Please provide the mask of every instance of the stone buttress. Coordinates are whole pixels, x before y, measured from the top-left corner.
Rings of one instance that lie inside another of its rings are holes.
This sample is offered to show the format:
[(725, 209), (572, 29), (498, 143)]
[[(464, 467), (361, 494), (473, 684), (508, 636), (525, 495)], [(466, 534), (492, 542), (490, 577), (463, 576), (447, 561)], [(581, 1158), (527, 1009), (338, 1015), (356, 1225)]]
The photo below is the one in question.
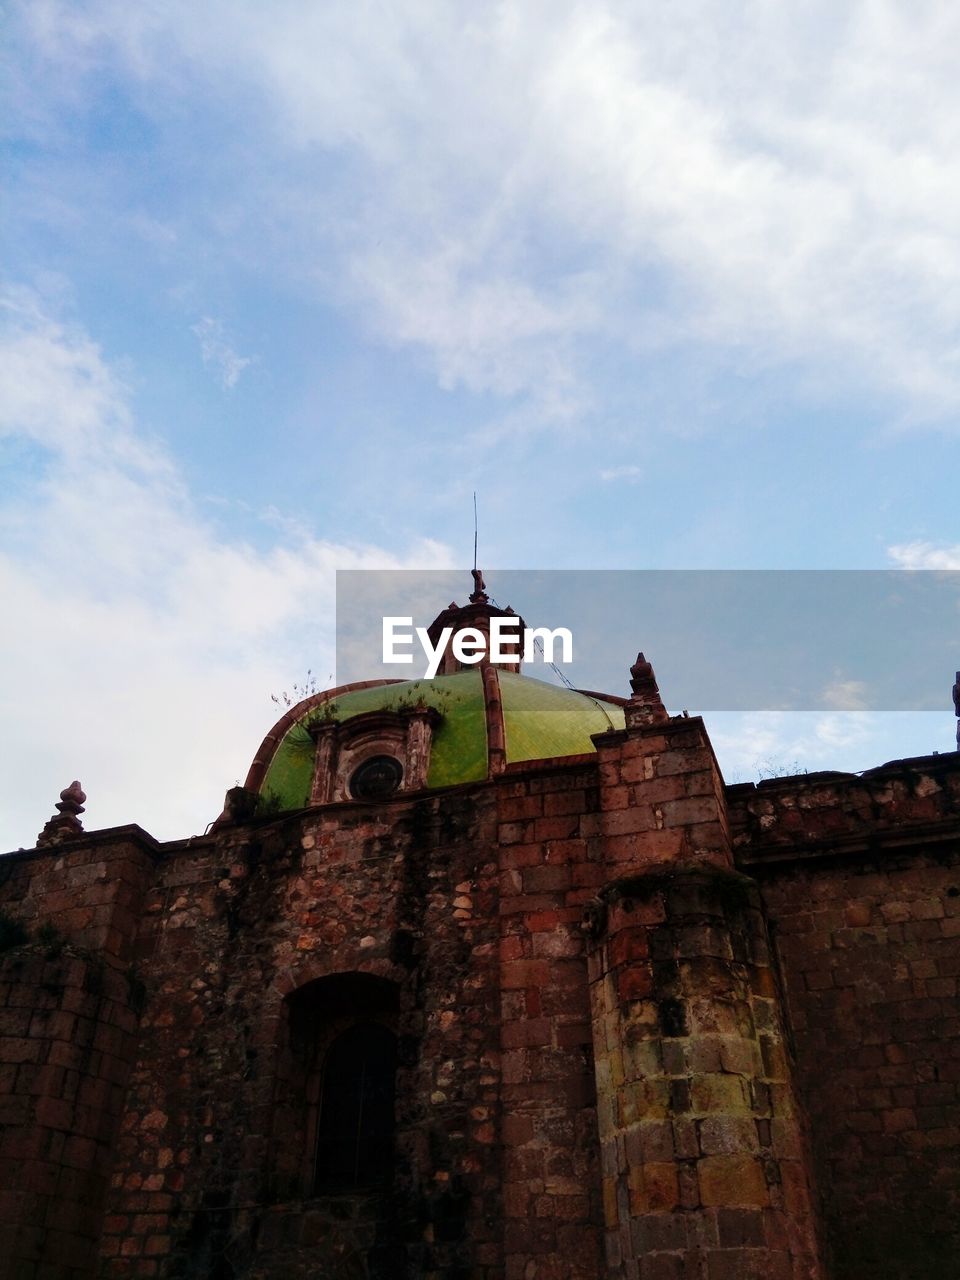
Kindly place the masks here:
[(633, 671), (633, 696), (626, 706), (626, 729), (596, 736), (606, 881), (586, 912), (608, 1275), (636, 1280), (749, 1280), (809, 1280), (820, 1275), (803, 1131), (784, 1039), (782, 1015), (757, 885), (733, 868), (722, 781), (701, 719), (666, 717), (651, 672), (641, 655)]

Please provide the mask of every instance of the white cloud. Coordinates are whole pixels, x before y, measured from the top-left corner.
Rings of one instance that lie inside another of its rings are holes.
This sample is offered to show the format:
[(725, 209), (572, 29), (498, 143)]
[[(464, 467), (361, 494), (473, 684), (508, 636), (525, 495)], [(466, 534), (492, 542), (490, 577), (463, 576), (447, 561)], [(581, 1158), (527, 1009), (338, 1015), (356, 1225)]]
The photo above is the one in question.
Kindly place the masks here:
[[(883, 715), (852, 711), (826, 713), (765, 711), (748, 713), (721, 713), (710, 718), (711, 738), (727, 782), (755, 782), (763, 778), (785, 776), (827, 769), (849, 770), (851, 760), (858, 761), (860, 768), (869, 768), (888, 759), (910, 754), (908, 717), (901, 714)], [(937, 745), (936, 731), (929, 728), (932, 717), (911, 717), (920, 723), (929, 735), (922, 749), (926, 753)]]
[(582, 394), (568, 357), (569, 340), (597, 323), (593, 307), (585, 308), (583, 296), (562, 296), (563, 291), (536, 289), (530, 283), (501, 274), (482, 278), (471, 250), (463, 243), (440, 252), (361, 250), (354, 255), (352, 278), (363, 300), (374, 310), (376, 328), (392, 342), (427, 346), (435, 360), (440, 384), (448, 389), (461, 384), (475, 393), (490, 390), (508, 396), (524, 393), (533, 394), (542, 407), (562, 417), (576, 407)]
[[(857, 710), (857, 703), (861, 694), (845, 694), (851, 705), (841, 708), (837, 713), (818, 716), (815, 722), (813, 732), (815, 740), (821, 747), (820, 755), (821, 759), (828, 750), (846, 751), (849, 747), (857, 747), (869, 740), (875, 727), (868, 715)], [(815, 767), (825, 767), (821, 764)]]
[(629, 464), (610, 468), (601, 469), (599, 473), (600, 479), (605, 482), (622, 480), (632, 483), (638, 482), (643, 475), (643, 469), (637, 465)]
[(225, 390), (230, 390), (235, 386), (243, 370), (255, 361), (255, 357), (244, 357), (239, 355), (226, 340), (221, 322), (209, 316), (205, 316), (190, 328), (199, 341), (204, 364), (212, 365), (218, 372), (221, 385)]
[(36, 296), (29, 290), (11, 287), (0, 296), (0, 321), (4, 328), (4, 378), (0, 386), (0, 437), (18, 435), (28, 438), (41, 447), (59, 452), (70, 462), (99, 453), (158, 473), (167, 467), (161, 456), (132, 433), (123, 385), (101, 359), (100, 349), (84, 333), (74, 330), (45, 314)]
[[(788, 7), (752, 0), (734, 11), (708, 2), (539, 4), (460, 10), (423, 0), (389, 13), (375, 5), (315, 6), (284, 0), (267, 7), (173, 0), (162, 6), (32, 0), (20, 18), (56, 75), (38, 79), (34, 95), (67, 92), (106, 59), (144, 86), (143, 109), (163, 115), (165, 100), (232, 102), (251, 147), (284, 151), (301, 166), (303, 189), (258, 192), (243, 172), (245, 199), (272, 227), (279, 207), (296, 229), (290, 260), (306, 276), (325, 236), (349, 266), (338, 286), (388, 340), (418, 345), (431, 355), (443, 383), (540, 397), (553, 407), (580, 403), (589, 374), (575, 359), (583, 338), (644, 347), (691, 337), (725, 349), (732, 362), (803, 362), (819, 376), (897, 391), (913, 415), (945, 414), (960, 405), (960, 242), (960, 175), (954, 162), (960, 91), (951, 56), (960, 36), (960, 12), (949, 6), (903, 6), (884, 0)], [(320, 160), (334, 154), (350, 174), (331, 196)]]
[(849, 712), (864, 710), (867, 704), (867, 686), (864, 682), (855, 680), (836, 678), (821, 691), (821, 700), (826, 707), (841, 711)]
[(31, 844), (63, 786), (79, 776), (88, 794), (88, 828), (137, 821), (162, 839), (192, 834), (217, 816), (225, 788), (243, 779), (255, 749), (276, 716), (268, 698), (307, 670), (332, 670), (335, 568), (436, 567), (449, 561), (444, 547), (425, 541), (404, 553), (368, 546), (350, 547), (294, 532), (263, 551), (231, 539), (201, 516), (169, 458), (139, 435), (127, 393), (86, 333), (46, 317), (28, 293), (7, 297), (0, 360), (10, 372), (0, 404), (0, 433), (39, 450), (35, 478), (0, 509), (5, 549), (0, 555), (0, 589), (6, 625), (0, 691), (6, 740), (13, 746), (3, 767), (0, 848)]
[(921, 539), (910, 542), (890, 546), (887, 550), (888, 556), (897, 568), (908, 570), (932, 570), (951, 571), (960, 570), (960, 545), (940, 546)]

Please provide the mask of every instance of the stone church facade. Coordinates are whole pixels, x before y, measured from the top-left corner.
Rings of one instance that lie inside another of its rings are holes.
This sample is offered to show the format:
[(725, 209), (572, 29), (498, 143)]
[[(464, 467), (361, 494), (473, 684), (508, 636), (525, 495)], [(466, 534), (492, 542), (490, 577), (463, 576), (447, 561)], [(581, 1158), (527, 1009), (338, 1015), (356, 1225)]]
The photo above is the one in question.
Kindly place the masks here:
[[(725, 786), (702, 719), (666, 715), (650, 665), (639, 657), (626, 698), (566, 690), (522, 676), (518, 663), (445, 670), (432, 682), (372, 682), (323, 693), (290, 710), (263, 742), (248, 776), (207, 834), (161, 845), (135, 824), (91, 833), (81, 828), (82, 791), (68, 788), (35, 848), (0, 858), (0, 1277), (16, 1280), (154, 1277), (223, 1280), (600, 1280), (901, 1280), (955, 1276), (960, 1232), (960, 760), (954, 753), (893, 762), (861, 775), (817, 774)], [(483, 629), (497, 612), (478, 587), (469, 605), (440, 615)]]

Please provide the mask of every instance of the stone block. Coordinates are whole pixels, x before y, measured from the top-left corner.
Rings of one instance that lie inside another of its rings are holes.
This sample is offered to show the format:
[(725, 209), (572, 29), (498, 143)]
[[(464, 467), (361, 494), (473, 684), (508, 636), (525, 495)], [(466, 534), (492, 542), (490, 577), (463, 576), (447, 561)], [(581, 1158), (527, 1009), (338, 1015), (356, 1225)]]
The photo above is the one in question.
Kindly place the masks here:
[(698, 1161), (697, 1172), (701, 1201), (706, 1206), (725, 1207), (746, 1206), (765, 1207), (769, 1202), (768, 1188), (761, 1164), (753, 1156), (742, 1154), (708, 1156)]
[(633, 963), (620, 969), (617, 975), (617, 987), (618, 997), (621, 1003), (643, 1000), (652, 994), (653, 988), (653, 975), (649, 965)]
[(716, 1112), (729, 1115), (747, 1116), (750, 1110), (750, 1101), (746, 1094), (741, 1077), (722, 1073), (709, 1073), (692, 1079), (691, 1084), (691, 1104), (694, 1112), (700, 1114)]
[(721, 1115), (712, 1115), (698, 1122), (700, 1149), (704, 1155), (733, 1154), (755, 1152), (758, 1148), (757, 1135), (754, 1121), (748, 1117)]

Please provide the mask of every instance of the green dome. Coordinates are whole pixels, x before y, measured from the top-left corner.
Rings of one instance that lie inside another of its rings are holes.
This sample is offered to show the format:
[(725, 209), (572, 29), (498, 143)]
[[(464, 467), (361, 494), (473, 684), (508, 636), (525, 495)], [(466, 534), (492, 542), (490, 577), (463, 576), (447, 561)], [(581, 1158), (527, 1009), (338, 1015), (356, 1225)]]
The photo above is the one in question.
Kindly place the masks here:
[(623, 706), (616, 702), (507, 671), (499, 671), (499, 678), (503, 711), (508, 763), (589, 753), (596, 750), (590, 736), (624, 726)]
[[(421, 704), (434, 709), (442, 716), (433, 734), (427, 784), (431, 788), (484, 780), (488, 775), (488, 748), (483, 679), (477, 667), (432, 679), (379, 684), (333, 692), (322, 700), (311, 699), (300, 714), (287, 723), (268, 760), (261, 756), (265, 768), (257, 790), (279, 809), (296, 809), (308, 805), (316, 747), (305, 726), (318, 718), (343, 725), (355, 717), (378, 711), (398, 711)], [(561, 687), (501, 669), (498, 673), (507, 763), (577, 755), (594, 751), (591, 735), (624, 726), (623, 707), (615, 701)]]

